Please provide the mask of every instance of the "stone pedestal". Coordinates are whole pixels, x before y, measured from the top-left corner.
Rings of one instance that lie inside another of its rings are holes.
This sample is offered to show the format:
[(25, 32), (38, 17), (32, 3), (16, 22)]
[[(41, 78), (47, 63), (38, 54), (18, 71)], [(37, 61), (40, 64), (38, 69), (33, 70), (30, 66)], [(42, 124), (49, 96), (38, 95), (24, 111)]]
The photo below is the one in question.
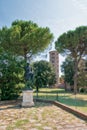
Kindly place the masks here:
[(23, 92), (23, 99), (22, 106), (25, 107), (29, 107), (34, 106), (33, 97), (33, 90), (26, 90), (24, 91)]

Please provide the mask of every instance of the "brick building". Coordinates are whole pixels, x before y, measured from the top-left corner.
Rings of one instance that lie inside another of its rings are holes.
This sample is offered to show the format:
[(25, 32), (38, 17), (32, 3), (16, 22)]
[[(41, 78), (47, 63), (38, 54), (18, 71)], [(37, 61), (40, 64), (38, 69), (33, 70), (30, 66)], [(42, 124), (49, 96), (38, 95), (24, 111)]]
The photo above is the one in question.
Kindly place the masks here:
[(58, 85), (59, 77), (59, 55), (57, 51), (55, 49), (54, 51), (50, 51), (49, 54), (49, 60), (50, 62), (53, 66), (55, 70), (56, 76), (57, 82), (56, 80), (56, 85)]

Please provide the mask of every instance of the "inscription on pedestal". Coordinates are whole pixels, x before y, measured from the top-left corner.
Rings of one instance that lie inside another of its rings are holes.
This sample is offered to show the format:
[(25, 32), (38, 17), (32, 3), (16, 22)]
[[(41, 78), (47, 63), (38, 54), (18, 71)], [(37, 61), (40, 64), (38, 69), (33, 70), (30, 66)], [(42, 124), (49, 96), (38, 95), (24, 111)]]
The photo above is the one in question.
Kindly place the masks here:
[(34, 106), (33, 97), (33, 90), (26, 90), (28, 91), (23, 91), (23, 100), (22, 105), (23, 107), (27, 107)]

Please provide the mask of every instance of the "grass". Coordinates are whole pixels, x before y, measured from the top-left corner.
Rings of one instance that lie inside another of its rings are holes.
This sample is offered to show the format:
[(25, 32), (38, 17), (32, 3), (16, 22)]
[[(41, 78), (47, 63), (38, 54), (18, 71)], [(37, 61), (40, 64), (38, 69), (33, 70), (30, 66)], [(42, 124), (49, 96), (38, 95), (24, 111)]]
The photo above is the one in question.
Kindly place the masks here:
[(19, 120), (15, 123), (15, 127), (19, 128), (20, 127), (29, 122), (29, 120), (27, 119), (23, 120)]
[[(74, 93), (69, 92), (65, 92), (64, 89), (60, 89), (56, 88), (58, 89), (54, 89), (50, 88), (52, 89), (48, 88), (41, 88), (38, 94), (38, 99), (39, 98), (45, 99), (56, 100), (57, 100), (62, 103), (71, 107), (80, 111), (84, 113), (87, 113), (87, 94), (84, 94), (80, 93), (76, 95), (72, 94)], [(34, 97), (37, 97), (37, 94), (35, 93), (34, 92)]]
[(21, 128), (28, 123), (29, 123), (29, 120), (27, 119), (23, 120), (17, 120), (12, 127), (12, 125), (9, 125), (7, 128), (7, 130), (12, 130), (16, 128)]

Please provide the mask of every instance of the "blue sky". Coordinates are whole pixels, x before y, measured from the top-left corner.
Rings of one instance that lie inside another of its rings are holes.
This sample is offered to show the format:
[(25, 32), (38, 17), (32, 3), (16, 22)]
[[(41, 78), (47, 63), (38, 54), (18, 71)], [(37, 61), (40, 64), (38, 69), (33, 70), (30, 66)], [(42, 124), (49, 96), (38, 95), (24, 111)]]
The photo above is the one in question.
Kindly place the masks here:
[[(87, 0), (0, 0), (0, 28), (3, 26), (10, 26), (12, 22), (13, 21), (17, 19), (28, 20), (32, 20), (32, 21), (37, 23), (40, 26), (46, 27), (47, 26), (49, 27), (51, 31), (54, 35), (54, 43), (59, 36), (60, 35), (65, 32), (69, 30), (71, 30), (79, 26), (83, 25), (87, 25)], [(60, 65), (64, 59), (64, 57), (60, 56)]]

